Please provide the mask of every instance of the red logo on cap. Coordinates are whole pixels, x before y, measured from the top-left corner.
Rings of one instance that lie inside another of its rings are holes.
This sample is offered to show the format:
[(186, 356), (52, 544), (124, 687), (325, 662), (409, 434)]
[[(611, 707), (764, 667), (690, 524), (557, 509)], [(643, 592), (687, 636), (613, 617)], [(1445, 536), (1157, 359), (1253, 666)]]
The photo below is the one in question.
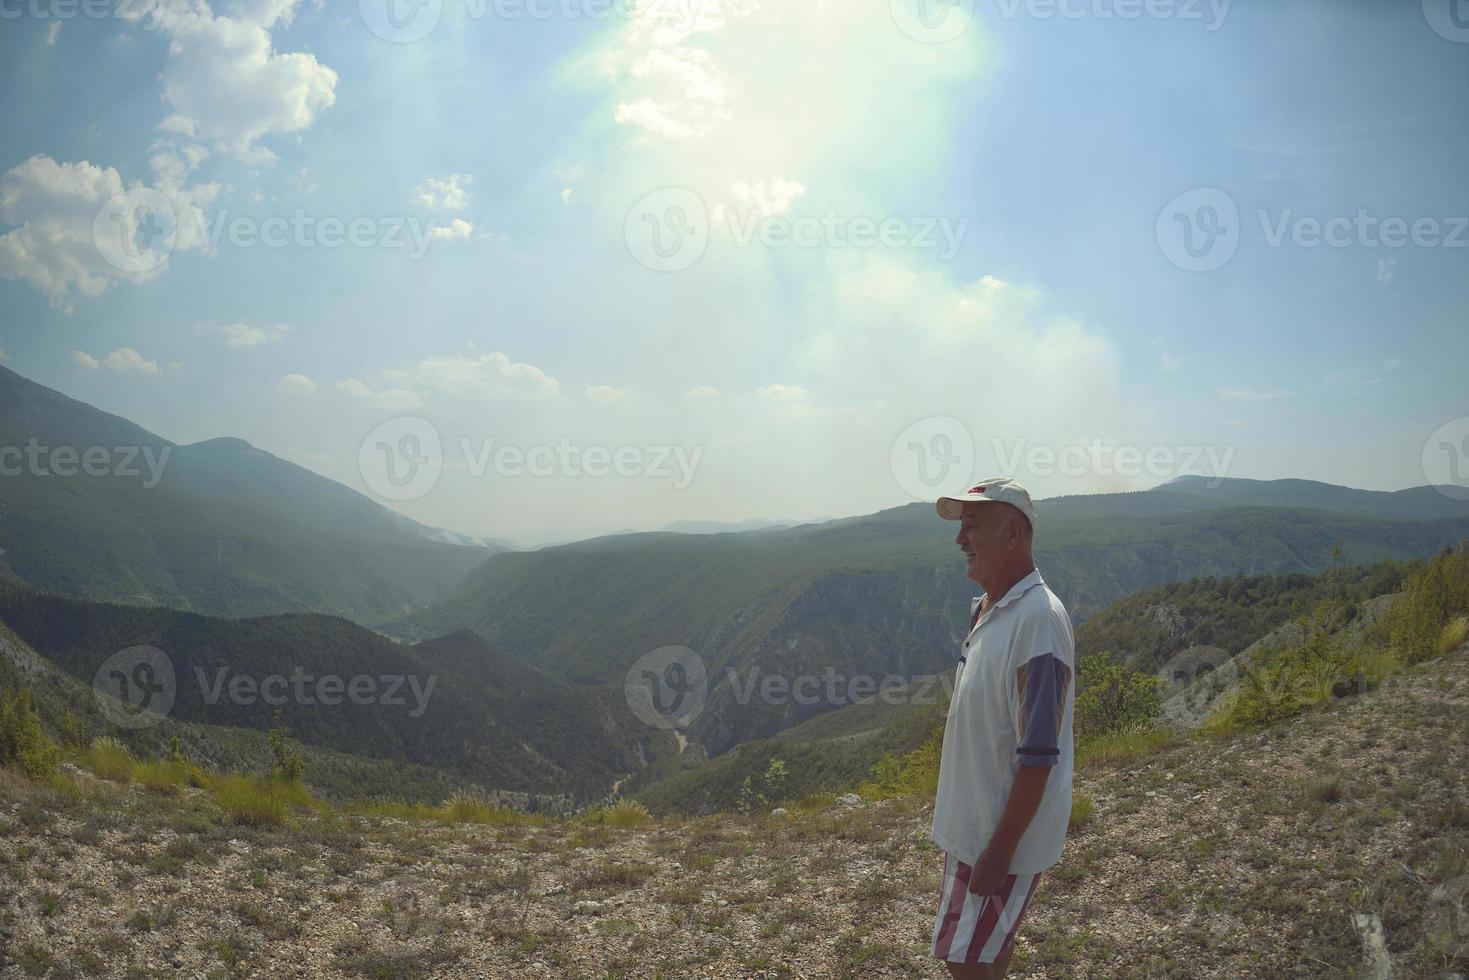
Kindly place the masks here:
[(983, 493), (986, 491), (986, 487), (984, 485), (980, 485), (973, 488), (968, 492), (973, 493)]

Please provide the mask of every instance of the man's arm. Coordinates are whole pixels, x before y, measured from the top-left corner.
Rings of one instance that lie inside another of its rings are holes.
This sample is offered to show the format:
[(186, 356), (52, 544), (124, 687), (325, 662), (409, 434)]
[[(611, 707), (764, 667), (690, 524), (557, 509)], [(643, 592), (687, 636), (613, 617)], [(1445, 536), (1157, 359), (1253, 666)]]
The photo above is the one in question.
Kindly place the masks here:
[(1016, 774), (1000, 821), (988, 845), (975, 864), (969, 880), (969, 890), (975, 894), (998, 895), (1007, 876), (1014, 852), (1037, 811), (1045, 791), (1051, 767), (1022, 765)]
[(972, 893), (989, 895), (999, 894), (1015, 851), (1037, 812), (1045, 792), (1051, 768), (1059, 762), (1061, 718), (1070, 681), (1070, 668), (1050, 652), (1032, 658), (1014, 672), (1019, 707), (1017, 756), (1019, 765), (1000, 820), (985, 850), (976, 862), (970, 876), (969, 887)]

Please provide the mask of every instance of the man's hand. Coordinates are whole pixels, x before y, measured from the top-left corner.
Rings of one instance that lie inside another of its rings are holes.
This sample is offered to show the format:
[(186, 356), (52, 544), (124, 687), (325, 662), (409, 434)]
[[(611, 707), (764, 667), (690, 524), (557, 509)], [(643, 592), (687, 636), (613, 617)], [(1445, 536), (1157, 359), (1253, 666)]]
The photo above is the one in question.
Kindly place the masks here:
[(1008, 875), (1012, 855), (998, 852), (992, 849), (985, 849), (973, 866), (969, 878), (968, 889), (971, 893), (984, 896), (996, 896), (1001, 893), (1005, 879)]

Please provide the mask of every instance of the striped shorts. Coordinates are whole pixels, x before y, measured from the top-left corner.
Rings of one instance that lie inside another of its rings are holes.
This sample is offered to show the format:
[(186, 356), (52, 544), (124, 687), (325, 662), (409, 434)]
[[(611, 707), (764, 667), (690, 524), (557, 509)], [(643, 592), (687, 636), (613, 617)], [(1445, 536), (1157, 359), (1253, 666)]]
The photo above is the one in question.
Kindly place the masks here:
[(948, 962), (990, 964), (997, 961), (1012, 945), (1040, 877), (1040, 873), (1028, 875), (1010, 875), (1005, 878), (998, 896), (980, 896), (969, 892), (968, 885), (971, 867), (946, 853), (944, 875), (933, 933), (933, 956)]

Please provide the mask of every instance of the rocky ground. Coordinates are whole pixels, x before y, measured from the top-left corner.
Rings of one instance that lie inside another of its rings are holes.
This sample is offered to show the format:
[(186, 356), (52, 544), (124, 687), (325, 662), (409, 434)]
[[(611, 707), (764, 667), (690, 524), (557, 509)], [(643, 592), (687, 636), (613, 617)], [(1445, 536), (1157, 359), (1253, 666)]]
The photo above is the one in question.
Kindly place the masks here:
[[(0, 771), (0, 976), (709, 977), (946, 976), (926, 955), (941, 859), (927, 838), (928, 802), (901, 798), (776, 817), (725, 816), (620, 829), (574, 821), (509, 826), (451, 825), (329, 813), (301, 813), (285, 828), (258, 830), (234, 825), (194, 790), (168, 798), (71, 771), (51, 787)], [(1359, 977), (1444, 977), (1469, 970), (1469, 920), (1462, 901), (1469, 886), (1469, 656), (1461, 651), (1273, 731), (1221, 740), (1180, 739), (1141, 759), (1094, 767), (1078, 774), (1078, 788), (1096, 802), (1090, 818), (1069, 840), (1063, 863), (1044, 878), (1018, 944), (1012, 977)], [(1355, 921), (1386, 938), (1374, 966)]]

